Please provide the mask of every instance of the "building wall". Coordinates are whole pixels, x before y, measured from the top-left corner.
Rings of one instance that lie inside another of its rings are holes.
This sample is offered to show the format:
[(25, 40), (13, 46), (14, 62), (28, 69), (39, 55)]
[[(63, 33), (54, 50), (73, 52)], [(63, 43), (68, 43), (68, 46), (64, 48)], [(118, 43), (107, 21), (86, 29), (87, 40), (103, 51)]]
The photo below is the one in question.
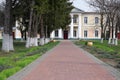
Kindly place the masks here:
[(21, 34), (20, 30), (16, 29), (15, 32), (15, 38), (17, 39), (21, 39)]
[[(70, 13), (71, 16), (72, 14), (71, 19), (72, 21), (73, 19), (73, 21), (70, 22), (73, 22), (73, 25), (72, 23), (69, 25), (68, 32), (68, 39), (71, 39), (71, 30), (70, 32), (71, 28), (70, 30), (71, 26), (73, 27), (73, 32), (72, 30), (73, 34), (73, 39), (79, 39), (77, 38), (84, 39), (100, 39), (101, 38), (101, 34), (100, 19), (100, 15), (94, 12), (86, 12), (84, 13)], [(60, 33), (60, 30), (57, 31), (59, 31), (59, 35), (62, 35), (57, 37), (58, 38), (64, 38), (62, 37), (63, 35), (62, 34), (64, 33)], [(96, 25), (95, 21), (95, 17), (99, 18), (98, 19), (98, 23)], [(52, 33), (52, 37), (51, 35), (52, 38), (57, 38), (54, 36), (55, 34), (54, 30)], [(87, 32), (87, 37), (84, 37), (84, 33), (85, 29)], [(87, 23), (84, 23), (84, 17), (87, 17)], [(96, 38), (95, 35), (95, 31), (98, 31), (98, 35)], [(74, 20), (75, 18), (73, 17), (76, 16), (76, 23), (74, 23)], [(76, 36), (74, 36), (74, 31), (76, 31)], [(64, 31), (63, 29), (62, 31)], [(78, 30), (79, 29), (81, 30)]]
[[(13, 33), (13, 38), (16, 39), (21, 39), (21, 35), (20, 31), (16, 28), (14, 26), (12, 33), (13, 31), (12, 35)], [(4, 38), (3, 37), (3, 30), (4, 29), (0, 30), (0, 39)]]
[[(95, 26), (95, 17), (98, 17), (99, 19), (99, 24), (98, 24), (100, 27), (100, 15), (96, 13), (97, 14), (90, 12), (92, 13), (86, 13), (84, 14), (83, 12), (82, 17), (82, 25), (85, 26)], [(84, 24), (84, 17), (88, 17), (88, 24)]]
[[(99, 14), (91, 13), (84, 13), (86, 14), (82, 14), (82, 24), (81, 22), (82, 26), (81, 29), (82, 33), (81, 34), (82, 38), (85, 38), (84, 36), (84, 31), (87, 30), (88, 34), (88, 36), (86, 38), (93, 39), (99, 39), (101, 37), (101, 33), (100, 22), (100, 15)], [(95, 17), (98, 17), (99, 21), (99, 23), (97, 24), (95, 24)], [(86, 23), (88, 24), (84, 23), (84, 17), (87, 17), (88, 19), (88, 23)], [(95, 37), (95, 30), (98, 30), (98, 37)]]

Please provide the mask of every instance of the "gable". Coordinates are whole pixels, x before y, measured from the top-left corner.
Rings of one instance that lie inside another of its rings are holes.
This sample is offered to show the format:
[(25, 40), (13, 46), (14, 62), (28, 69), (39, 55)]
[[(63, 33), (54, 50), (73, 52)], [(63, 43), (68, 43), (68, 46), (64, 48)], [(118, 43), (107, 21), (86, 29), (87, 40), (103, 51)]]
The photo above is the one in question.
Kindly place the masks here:
[(84, 11), (80, 9), (74, 7), (71, 12), (72, 13), (83, 13)]

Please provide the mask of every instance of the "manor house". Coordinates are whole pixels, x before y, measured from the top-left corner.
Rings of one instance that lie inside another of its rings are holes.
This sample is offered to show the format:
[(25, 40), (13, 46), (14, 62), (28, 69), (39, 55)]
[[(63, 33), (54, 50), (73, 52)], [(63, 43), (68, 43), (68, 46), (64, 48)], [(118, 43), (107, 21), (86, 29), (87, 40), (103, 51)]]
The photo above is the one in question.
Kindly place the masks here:
[(51, 38), (56, 39), (99, 39), (101, 38), (101, 34), (100, 19), (100, 14), (96, 12), (84, 12), (84, 11), (77, 8), (76, 8), (72, 9), (72, 10), (70, 14), (71, 18), (71, 23), (67, 26), (65, 30), (60, 29), (56, 30), (51, 33)]

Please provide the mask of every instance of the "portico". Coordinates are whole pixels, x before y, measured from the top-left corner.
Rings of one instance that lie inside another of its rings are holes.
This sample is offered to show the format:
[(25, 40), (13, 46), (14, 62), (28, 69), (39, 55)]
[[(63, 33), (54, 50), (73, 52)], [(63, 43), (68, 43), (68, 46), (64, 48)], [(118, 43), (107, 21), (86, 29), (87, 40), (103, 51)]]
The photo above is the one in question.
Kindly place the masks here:
[(81, 18), (81, 14), (72, 13), (70, 14), (71, 16), (71, 24), (69, 25), (70, 31), (69, 39), (77, 39), (81, 38), (81, 25), (82, 27)]

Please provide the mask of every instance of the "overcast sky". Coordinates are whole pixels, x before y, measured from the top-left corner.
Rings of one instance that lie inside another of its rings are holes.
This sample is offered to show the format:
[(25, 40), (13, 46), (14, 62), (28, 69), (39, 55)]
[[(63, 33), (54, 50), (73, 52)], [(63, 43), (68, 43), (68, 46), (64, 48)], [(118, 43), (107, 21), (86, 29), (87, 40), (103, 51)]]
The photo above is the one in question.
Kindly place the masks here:
[(0, 0), (0, 4), (2, 1), (6, 1), (4, 0)]
[[(93, 11), (93, 10), (86, 1), (87, 0), (71, 0), (69, 1), (73, 1), (73, 5), (78, 8), (87, 12), (89, 12)], [(0, 4), (2, 1), (6, 1), (4, 0), (0, 0)]]

